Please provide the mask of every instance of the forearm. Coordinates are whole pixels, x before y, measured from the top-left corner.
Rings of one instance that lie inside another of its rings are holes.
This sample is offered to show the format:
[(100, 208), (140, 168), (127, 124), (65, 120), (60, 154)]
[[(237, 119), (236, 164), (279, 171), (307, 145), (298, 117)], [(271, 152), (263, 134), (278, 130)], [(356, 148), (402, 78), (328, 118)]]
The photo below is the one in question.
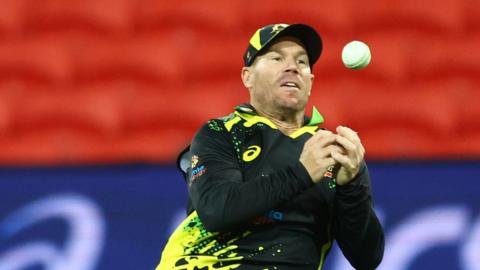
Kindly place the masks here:
[(191, 189), (191, 195), (194, 206), (204, 225), (208, 230), (215, 231), (221, 231), (241, 224), (276, 207), (280, 204), (290, 199), (313, 184), (311, 179), (306, 170), (300, 162), (284, 169), (276, 171), (268, 175), (260, 175), (252, 179), (243, 179), (239, 171), (225, 171), (209, 177), (226, 178), (230, 178), (230, 181), (206, 181), (193, 185)]
[(365, 166), (360, 173), (352, 183), (344, 186), (338, 186), (336, 195), (334, 211), (335, 221), (334, 231), (336, 239), (344, 254), (353, 266), (357, 269), (373, 269), (380, 263), (383, 256), (384, 244), (384, 234), (380, 223), (372, 207), (368, 173)]

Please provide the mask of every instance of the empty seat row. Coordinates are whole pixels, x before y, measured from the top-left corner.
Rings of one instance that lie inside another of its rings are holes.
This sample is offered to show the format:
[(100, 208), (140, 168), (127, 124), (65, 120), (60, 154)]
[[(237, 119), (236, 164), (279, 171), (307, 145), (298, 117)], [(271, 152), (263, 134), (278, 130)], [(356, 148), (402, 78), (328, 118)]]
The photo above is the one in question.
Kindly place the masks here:
[(480, 74), (480, 53), (476, 52), (480, 45), (480, 38), (477, 36), (471, 36), (463, 39), (455, 38), (440, 38), (442, 37), (432, 38), (420, 37), (417, 44), (413, 46), (408, 56), (408, 60), (412, 68), (409, 71), (412, 77), (421, 80), (430, 77), (466, 77), (477, 78)]
[(395, 0), (393, 1), (376, 1), (370, 4), (355, 1), (351, 2), (352, 7), (351, 14), (355, 21), (352, 26), (358, 31), (367, 32), (374, 30), (382, 30), (388, 31), (394, 28), (401, 28), (418, 31), (441, 32), (455, 32), (462, 28), (464, 24), (464, 10), (470, 8), (465, 5), (467, 1), (447, 0), (440, 2), (432, 1), (402, 0)]
[(140, 79), (157, 81), (161, 80), (178, 79), (182, 72), (186, 59), (182, 59), (182, 51), (175, 49), (175, 43), (170, 44), (161, 37), (144, 38), (140, 40), (136, 39), (123, 40), (85, 39), (81, 37), (73, 37), (67, 35), (62, 37), (56, 36), (51, 36), (33, 39), (0, 43), (0, 79), (17, 78), (21, 80), (36, 80), (49, 82), (53, 84), (67, 81), (72, 82), (80, 80), (93, 80), (100, 78), (136, 77)]
[[(359, 130), (384, 127), (393, 128), (400, 126), (423, 130), (433, 137), (446, 135), (459, 124), (457, 104), (451, 100), (449, 95), (440, 89), (426, 89), (420, 93), (406, 90), (402, 92), (402, 86), (376, 84), (374, 89), (371, 85), (351, 83), (345, 84), (334, 83), (320, 85), (311, 96), (311, 103), (316, 106), (325, 116), (328, 127), (333, 128), (337, 125), (348, 125)], [(333, 119), (328, 119), (329, 114)]]
[(96, 85), (77, 87), (76, 90), (55, 92), (28, 90), (12, 91), (0, 88), (0, 136), (11, 136), (31, 130), (37, 130), (63, 127), (89, 130), (102, 136), (114, 136), (125, 133), (131, 133), (145, 129), (183, 125), (190, 127), (197, 128), (210, 118), (226, 115), (233, 111), (233, 107), (247, 100), (247, 93), (245, 89), (232, 87), (230, 82), (207, 85), (192, 85), (185, 89), (178, 85), (157, 85), (140, 89), (128, 85)]
[(138, 132), (127, 136), (112, 138), (98, 136), (87, 131), (58, 128), (59, 129), (40, 130), (22, 134), (14, 138), (6, 138), (0, 137), (0, 146), (2, 150), (0, 154), (0, 164), (7, 165), (24, 164), (22, 165), (56, 164), (100, 163), (145, 161), (150, 162), (172, 162), (181, 150), (188, 145), (194, 132), (190, 130), (178, 128), (174, 129), (148, 130), (148, 132)]
[(85, 1), (72, 0), (67, 2), (55, 0), (48, 0), (40, 2), (29, 0), (2, 0), (0, 12), (0, 29), (9, 32), (20, 31), (30, 33), (41, 32), (45, 30), (68, 30), (77, 28), (89, 31), (97, 32), (102, 34), (112, 32), (125, 31), (130, 27), (131, 23), (130, 17), (132, 3), (128, 0), (109, 0), (93, 1), (89, 0)]
[[(167, 162), (171, 163), (182, 149), (190, 143), (195, 131), (178, 128), (151, 129), (113, 138), (104, 137), (79, 130), (72, 130), (63, 128), (33, 131), (11, 138), (0, 137), (0, 164), (6, 165), (19, 164), (29, 165), (34, 164), (98, 163), (107, 162), (130, 162), (134, 161)], [(417, 129), (412, 129), (406, 126), (399, 126), (392, 128), (381, 128), (362, 130), (359, 134), (367, 150), (366, 159), (423, 159), (441, 158), (454, 159), (478, 157), (480, 150), (478, 142), (480, 134), (473, 134), (463, 137), (456, 135), (445, 137), (433, 137)]]
[[(158, 37), (142, 36), (134, 39), (126, 38), (110, 39), (70, 35), (53, 35), (23, 40), (0, 42), (0, 81), (13, 79), (44, 82), (52, 85), (63, 83), (74, 83), (101, 80), (114, 80), (123, 78), (153, 82), (200, 81), (226, 77), (237, 78), (243, 65), (242, 58), (246, 45), (239, 39), (231, 38), (224, 40), (216, 38), (206, 39), (196, 34), (185, 35), (176, 31), (169, 31)], [(359, 72), (346, 69), (341, 62), (341, 49), (350, 39), (324, 36), (324, 51), (314, 70), (318, 76), (345, 78), (357, 75), (376, 80), (402, 82), (410, 80), (420, 80), (430, 77), (464, 76), (475, 78), (480, 75), (480, 54), (475, 53), (480, 45), (480, 39), (475, 37), (456, 39), (441, 37), (428, 37), (397, 32), (389, 35), (373, 34), (358, 37), (371, 46), (372, 58), (370, 66)]]
[[(79, 86), (70, 91), (51, 92), (32, 89), (12, 90), (0, 88), (0, 137), (29, 131), (62, 127), (83, 129), (104, 136), (117, 136), (124, 133), (134, 133), (139, 130), (183, 125), (195, 130), (208, 119), (223, 116), (232, 112), (234, 106), (249, 101), (248, 92), (238, 81), (225, 81), (206, 84), (162, 85), (96, 84)], [(410, 85), (401, 85), (351, 80), (342, 82), (325, 80), (315, 83), (309, 104), (316, 106), (325, 117), (327, 127), (333, 129), (336, 125), (345, 124), (360, 129), (366, 128), (405, 126), (430, 133), (432, 137), (448, 135), (456, 129), (480, 131), (480, 121), (476, 120), (480, 114), (479, 97), (477, 91), (479, 82), (456, 88), (453, 80), (448, 80)]]
[(169, 1), (95, 0), (72, 0), (67, 3), (57, 0), (48, 0), (40, 2), (33, 0), (2, 0), (2, 8), (0, 12), (0, 30), (13, 31), (21, 30), (29, 33), (74, 29), (83, 29), (101, 34), (110, 33), (116, 34), (155, 28), (188, 27), (209, 29), (221, 33), (250, 31), (260, 25), (275, 22), (307, 22), (322, 28), (327, 32), (346, 31), (369, 31), (380, 29), (414, 27), (430, 31), (439, 31), (448, 32), (457, 31), (468, 24), (476, 21), (475, 0), (467, 0), (423, 1), (410, 0), (389, 2), (375, 1), (368, 3), (360, 3), (349, 1), (318, 2), (313, 0), (302, 0), (296, 5), (285, 8), (284, 3), (278, 0), (269, 0), (253, 4), (243, 1), (223, 1), (217, 0), (205, 2), (192, 0), (179, 2)]

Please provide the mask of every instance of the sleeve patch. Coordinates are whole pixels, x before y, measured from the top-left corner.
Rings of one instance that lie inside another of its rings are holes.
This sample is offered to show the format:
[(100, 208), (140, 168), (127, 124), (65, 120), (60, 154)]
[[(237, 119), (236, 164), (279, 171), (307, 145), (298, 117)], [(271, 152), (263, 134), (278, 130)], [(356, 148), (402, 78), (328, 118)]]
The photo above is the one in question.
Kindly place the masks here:
[(205, 174), (207, 170), (206, 166), (204, 165), (200, 165), (199, 167), (192, 169), (191, 179), (191, 183), (192, 183), (201, 176)]

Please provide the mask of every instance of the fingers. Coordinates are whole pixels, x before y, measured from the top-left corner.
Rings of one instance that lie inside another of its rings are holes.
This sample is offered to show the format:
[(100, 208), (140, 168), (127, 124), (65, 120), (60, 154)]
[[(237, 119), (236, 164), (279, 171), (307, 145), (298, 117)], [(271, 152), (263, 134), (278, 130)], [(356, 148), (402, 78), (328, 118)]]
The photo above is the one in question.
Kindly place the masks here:
[(342, 126), (338, 126), (336, 129), (338, 135), (345, 137), (351, 141), (355, 143), (360, 143), (360, 139), (357, 134), (357, 132), (356, 132), (351, 129), (347, 127)]
[(347, 155), (344, 155), (337, 152), (332, 152), (331, 155), (332, 158), (337, 162), (343, 166), (347, 168), (351, 171), (351, 170), (355, 170), (357, 166), (354, 163)]
[(358, 174), (361, 163), (364, 157), (365, 150), (356, 132), (346, 127), (340, 126), (336, 128), (337, 134), (336, 139), (336, 143), (345, 149), (346, 155), (338, 152), (332, 152), (331, 157), (337, 162), (342, 165), (342, 167), (338, 176), (338, 180), (342, 183), (348, 183), (354, 176)]
[(358, 172), (365, 151), (359, 137), (356, 132), (346, 127), (339, 126), (336, 130), (336, 134), (330, 131), (322, 130), (317, 131), (305, 144), (300, 157), (300, 161), (307, 170), (314, 182), (320, 181), (325, 171), (332, 166), (339, 166), (338, 179), (341, 183), (348, 183)]
[(352, 142), (346, 138), (345, 137), (337, 136), (336, 138), (336, 142), (340, 145), (346, 150), (349, 152), (353, 152), (357, 149), (357, 145), (356, 145)]
[(340, 145), (336, 144), (333, 144), (326, 147), (327, 148), (326, 153), (327, 151), (328, 155), (332, 155), (330, 154), (334, 152), (337, 153), (342, 154), (344, 155), (348, 153), (344, 150), (346, 149)]
[(356, 132), (349, 128), (348, 127), (338, 126), (336, 130), (337, 130), (338, 135), (336, 138), (336, 142), (342, 146), (350, 153), (357, 153), (361, 155), (363, 158), (364, 152), (365, 154), (365, 149), (362, 144), (360, 139)]
[(315, 145), (314, 147), (318, 148), (322, 148), (326, 146), (335, 142), (335, 137), (337, 136), (330, 131), (323, 130), (320, 130), (305, 143), (305, 145)]
[(333, 132), (325, 130), (321, 130), (316, 133), (315, 134), (312, 138), (315, 141), (322, 141), (334, 139), (335, 135)]
[(328, 167), (335, 166), (336, 162), (337, 163), (335, 159), (332, 157), (327, 157), (329, 158), (325, 158), (325, 167), (328, 168)]
[(337, 145), (335, 141), (337, 135), (329, 131), (320, 130), (306, 142), (303, 149), (299, 159), (315, 183), (321, 180), (324, 174), (328, 167), (333, 166), (337, 163), (334, 158), (330, 157), (332, 152), (341, 153), (345, 153), (345, 150), (341, 146)]

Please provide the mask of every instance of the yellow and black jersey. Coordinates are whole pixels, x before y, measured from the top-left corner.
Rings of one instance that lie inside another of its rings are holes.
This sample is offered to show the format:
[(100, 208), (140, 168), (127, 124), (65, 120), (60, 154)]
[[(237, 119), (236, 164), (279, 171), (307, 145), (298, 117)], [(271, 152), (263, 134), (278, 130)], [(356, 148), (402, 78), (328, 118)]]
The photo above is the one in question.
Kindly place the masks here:
[[(363, 166), (358, 176), (348, 185), (337, 187), (332, 173), (327, 171), (320, 183), (314, 184), (299, 159), (304, 143), (319, 129), (318, 125), (324, 120), (314, 108), (311, 120), (305, 117), (305, 125), (287, 137), (270, 121), (256, 114), (254, 108), (247, 104), (238, 106), (235, 112), (224, 118), (210, 120), (198, 132), (190, 145), (179, 160), (188, 184), (190, 201), (187, 218), (180, 224), (171, 236), (163, 252), (157, 270), (214, 270), (218, 269), (259, 270), (267, 269), (290, 270), (304, 270), (321, 269), (332, 242), (336, 240), (348, 260), (356, 269), (374, 269), (382, 259), (384, 244), (383, 231), (372, 208), (370, 184), (367, 168)], [(188, 156), (188, 165), (184, 162)]]

